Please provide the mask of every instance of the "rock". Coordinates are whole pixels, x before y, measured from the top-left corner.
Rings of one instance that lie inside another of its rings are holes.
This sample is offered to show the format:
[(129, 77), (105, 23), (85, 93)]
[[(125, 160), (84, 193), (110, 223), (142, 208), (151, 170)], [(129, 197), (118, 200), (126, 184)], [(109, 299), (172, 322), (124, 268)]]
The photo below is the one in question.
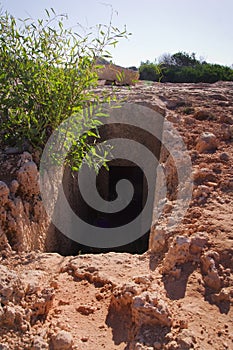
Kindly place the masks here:
[(149, 248), (150, 249), (152, 253), (161, 253), (164, 249), (166, 245), (166, 232), (164, 228), (160, 227), (155, 227), (151, 229), (150, 237)]
[(194, 189), (193, 193), (193, 197), (196, 198), (204, 197), (207, 198), (209, 196), (210, 192), (211, 192), (209, 187), (205, 185), (200, 185), (195, 189)]
[(162, 344), (161, 343), (156, 341), (153, 345), (153, 349), (158, 350), (162, 349)]
[(184, 107), (187, 106), (187, 102), (183, 100), (179, 99), (164, 99), (166, 98), (163, 99), (166, 106), (169, 110), (174, 110), (180, 107)]
[(12, 180), (10, 184), (10, 187), (9, 187), (11, 194), (15, 195), (19, 187), (19, 182), (16, 180)]
[(233, 178), (229, 178), (231, 179), (225, 179), (220, 182), (220, 187), (221, 191), (228, 192), (229, 192), (233, 191)]
[(49, 345), (42, 337), (36, 336), (34, 339), (33, 344), (31, 350), (47, 350), (49, 349)]
[(73, 345), (73, 339), (72, 335), (69, 332), (62, 330), (55, 335), (51, 338), (52, 348), (54, 350), (71, 350)]
[(198, 111), (194, 114), (194, 118), (201, 121), (208, 120), (214, 120), (215, 118), (215, 117), (210, 111), (204, 110), (200, 110)]
[(192, 331), (187, 329), (183, 329), (179, 335), (177, 337), (177, 342), (180, 348), (180, 349), (184, 350), (188, 350), (192, 348), (194, 348), (194, 344), (196, 343), (196, 339), (193, 332)]
[(233, 125), (229, 125), (224, 123), (225, 124), (221, 124), (220, 134), (222, 139), (225, 141), (228, 141), (232, 139), (233, 137)]
[(215, 268), (215, 261), (218, 261), (219, 259), (219, 254), (217, 252), (213, 251), (209, 251), (205, 253), (201, 258), (202, 267), (202, 271), (206, 274), (213, 268)]
[(230, 157), (228, 153), (224, 152), (222, 153), (221, 153), (219, 157), (220, 159), (221, 160), (226, 162), (229, 161)]
[(203, 153), (211, 151), (212, 152), (216, 150), (217, 146), (217, 140), (216, 136), (213, 133), (205, 132), (198, 138), (196, 148), (199, 153)]
[(139, 329), (143, 325), (154, 325), (152, 324), (170, 327), (172, 323), (171, 313), (169, 312), (168, 307), (165, 301), (161, 299), (158, 294), (154, 293), (145, 292), (132, 298), (132, 318), (134, 325), (135, 323)]
[(82, 342), (88, 342), (89, 338), (88, 336), (83, 336), (81, 339)]
[(221, 123), (224, 123), (233, 125), (233, 116), (231, 115), (221, 115), (220, 120)]
[(198, 257), (200, 256), (202, 252), (204, 247), (208, 242), (208, 236), (205, 234), (200, 232), (195, 234), (191, 237), (190, 249), (190, 253), (193, 255), (198, 255)]
[(205, 235), (201, 233), (197, 233), (191, 238), (184, 236), (176, 236), (170, 246), (168, 251), (165, 255), (163, 262), (162, 268), (161, 269), (161, 273), (171, 275), (177, 278), (179, 278), (181, 270), (177, 269), (177, 265), (183, 264), (190, 261), (199, 261), (202, 252), (204, 247), (208, 240)]
[(0, 300), (1, 304), (6, 305), (10, 303), (8, 302), (19, 302), (22, 298), (24, 294), (24, 288), (21, 281), (18, 276), (16, 272), (9, 270), (6, 266), (0, 265)]
[(32, 155), (28, 152), (23, 152), (20, 156), (20, 161), (18, 163), (18, 167), (19, 167), (28, 162), (32, 162), (33, 158), (32, 160)]
[(8, 201), (10, 199), (8, 198), (10, 191), (8, 187), (5, 182), (1, 181), (0, 182), (0, 205), (4, 206)]
[(97, 72), (99, 80), (105, 80), (105, 81), (114, 83), (117, 85), (135, 85), (135, 82), (138, 81), (139, 77), (139, 73), (136, 71), (126, 68), (110, 63), (106, 64), (103, 64), (102, 68), (97, 69)]
[(16, 312), (14, 307), (10, 306), (6, 305), (8, 306), (5, 306), (3, 310), (4, 310), (4, 325), (6, 325), (11, 328), (12, 327), (14, 326), (15, 319), (16, 315)]
[(53, 288), (46, 288), (42, 290), (41, 293), (38, 293), (38, 296), (32, 306), (32, 312), (31, 316), (32, 322), (33, 323), (37, 320), (38, 316), (42, 316), (45, 318), (52, 307), (53, 303), (53, 300), (55, 296), (55, 293)]
[(211, 251), (204, 253), (201, 257), (201, 261), (202, 271), (204, 275), (204, 281), (207, 286), (208, 287), (215, 290), (219, 290), (221, 287), (221, 281), (220, 277), (216, 268), (215, 262), (219, 260), (219, 256), (218, 252)]
[(207, 286), (212, 289), (217, 290), (219, 290), (221, 287), (221, 281), (219, 276), (217, 270), (212, 269), (208, 274), (207, 276), (204, 276), (204, 281), (206, 285)]
[(22, 152), (23, 151), (22, 147), (18, 147), (17, 146), (13, 147), (7, 147), (4, 152), (6, 153), (4, 154), (10, 155), (14, 154), (18, 154)]
[(23, 194), (30, 195), (38, 195), (40, 191), (39, 186), (39, 177), (38, 170), (36, 165), (33, 161), (29, 161), (22, 165), (17, 174), (17, 178), (19, 185), (19, 189)]
[(217, 178), (215, 173), (211, 169), (207, 168), (199, 168), (201, 169), (196, 168), (196, 170), (194, 167), (193, 175), (193, 179), (196, 184), (200, 184), (204, 182), (213, 182), (217, 181)]
[(182, 264), (190, 260), (190, 255), (189, 250), (191, 242), (190, 238), (183, 236), (176, 236), (173, 241), (169, 248), (168, 252), (165, 255), (165, 256), (161, 270), (161, 272), (165, 274), (169, 273), (175, 268), (177, 264)]
[(86, 316), (94, 313), (97, 310), (93, 307), (88, 305), (83, 305), (79, 306), (77, 309), (76, 307), (76, 311), (82, 314), (82, 315), (86, 315)]
[(231, 290), (231, 289), (224, 288), (217, 294), (211, 294), (211, 300), (213, 303), (217, 303), (217, 304), (221, 302), (230, 302), (231, 300), (231, 294), (233, 294)]
[(169, 342), (166, 348), (166, 349), (171, 350), (179, 350), (180, 348), (176, 341), (175, 340), (171, 340), (173, 341)]

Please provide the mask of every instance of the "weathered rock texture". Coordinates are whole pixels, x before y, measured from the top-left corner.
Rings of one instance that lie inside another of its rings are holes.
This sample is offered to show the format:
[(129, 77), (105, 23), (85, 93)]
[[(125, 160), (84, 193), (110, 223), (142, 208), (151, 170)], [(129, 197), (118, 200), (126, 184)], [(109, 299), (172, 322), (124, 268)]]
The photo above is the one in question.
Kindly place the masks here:
[(3, 181), (0, 182), (0, 200), (1, 206), (0, 229), (0, 243), (1, 249), (9, 250), (11, 248), (18, 251), (29, 251), (37, 249), (43, 251), (51, 248), (47, 240), (50, 234), (49, 226), (50, 224), (44, 209), (41, 199), (39, 188), (39, 175), (37, 165), (33, 162), (31, 154), (24, 152), (23, 154), (11, 157), (11, 159), (6, 161), (14, 178), (7, 183)]
[[(167, 150), (163, 148), (161, 156), (161, 171), (166, 174), (168, 190), (167, 196), (159, 200), (161, 215), (152, 230), (150, 241), (151, 250), (142, 255), (121, 254), (113, 253), (93, 255), (61, 256), (55, 253), (25, 252), (31, 250), (52, 250), (57, 242), (57, 236), (49, 236), (49, 223), (45, 215), (38, 190), (38, 173), (35, 156), (27, 153), (20, 154), (2, 151), (0, 155), (0, 234), (1, 240), (0, 263), (0, 349), (20, 350), (63, 349), (83, 350), (104, 349), (122, 350), (187, 349), (223, 350), (233, 348), (233, 276), (232, 223), (233, 218), (232, 199), (233, 195), (232, 148), (233, 83), (219, 83), (213, 84), (142, 84), (128, 89), (123, 87), (116, 91), (119, 97), (134, 102), (150, 104), (159, 109), (158, 98), (168, 107), (166, 118), (172, 123), (182, 136), (192, 161), (193, 179), (193, 195), (187, 212), (178, 226), (173, 225), (174, 213), (178, 217), (183, 214), (179, 209), (182, 203), (176, 196), (177, 177), (175, 167)], [(215, 148), (202, 152), (196, 148), (198, 140), (203, 132), (215, 134)], [(112, 88), (106, 87), (107, 93), (113, 93)], [(50, 249), (46, 242), (53, 242)]]
[(99, 80), (105, 81), (105, 84), (109, 84), (113, 83), (117, 85), (135, 85), (139, 78), (139, 72), (126, 68), (110, 63), (106, 64), (103, 64), (102, 67), (97, 70), (97, 72)]

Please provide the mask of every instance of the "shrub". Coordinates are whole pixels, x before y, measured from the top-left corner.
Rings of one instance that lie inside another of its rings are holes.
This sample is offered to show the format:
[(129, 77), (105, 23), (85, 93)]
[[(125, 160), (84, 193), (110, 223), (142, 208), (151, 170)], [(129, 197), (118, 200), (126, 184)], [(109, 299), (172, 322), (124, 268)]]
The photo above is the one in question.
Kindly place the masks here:
[(229, 67), (203, 62), (203, 63), (197, 60), (194, 53), (190, 55), (183, 52), (179, 52), (173, 55), (165, 54), (160, 57), (160, 63), (159, 67), (162, 74), (161, 76), (155, 73), (156, 69), (158, 66), (148, 61), (144, 63), (142, 63), (139, 69), (140, 73), (140, 79), (144, 80), (159, 81), (163, 82), (184, 83), (196, 83), (200, 82), (213, 83), (220, 80), (227, 81), (233, 81), (233, 70)]
[[(126, 30), (121, 31), (111, 25), (107, 26), (100, 25), (96, 26), (96, 37), (91, 34), (81, 35), (65, 27), (66, 16), (59, 16), (52, 10), (46, 12), (46, 19), (40, 19), (36, 20), (26, 19), (22, 21), (17, 20), (6, 12), (0, 14), (0, 82), (1, 86), (0, 99), (0, 131), (2, 138), (2, 145), (23, 145), (27, 144), (35, 148), (42, 149), (52, 132), (67, 118), (73, 114), (78, 112), (85, 106), (98, 103), (99, 97), (91, 91), (97, 84), (98, 77), (95, 71), (97, 57), (104, 58), (110, 54), (105, 50), (109, 44), (115, 46), (119, 38), (127, 36)], [(82, 140), (76, 140), (73, 159), (78, 159), (80, 165), (80, 160), (91, 149), (91, 145), (87, 142), (88, 135), (83, 135)], [(80, 121), (89, 129), (95, 130), (99, 121), (94, 116)], [(98, 137), (97, 132), (90, 135)]]
[(160, 81), (159, 80), (161, 76), (161, 71), (160, 66), (155, 63), (152, 63), (148, 61), (144, 63), (142, 62), (139, 69), (140, 77), (141, 80)]

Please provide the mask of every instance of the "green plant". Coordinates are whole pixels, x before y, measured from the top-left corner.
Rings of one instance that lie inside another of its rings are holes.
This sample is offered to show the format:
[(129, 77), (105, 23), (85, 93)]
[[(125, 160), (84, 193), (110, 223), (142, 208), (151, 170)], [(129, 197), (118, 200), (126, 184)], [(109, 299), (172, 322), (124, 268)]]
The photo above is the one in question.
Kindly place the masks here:
[[(200, 82), (213, 83), (220, 80), (233, 81), (233, 69), (229, 67), (215, 64), (211, 64), (206, 62), (202, 62), (196, 59), (195, 53), (190, 54), (183, 52), (179, 52), (172, 55), (168, 54), (162, 55), (159, 59), (159, 65), (146, 61), (145, 63), (141, 63), (141, 65), (139, 69), (140, 73), (140, 79), (147, 80), (158, 81), (159, 77), (161, 82), (186, 83), (196, 83)], [(158, 68), (160, 69), (161, 75), (158, 74), (157, 69)]]
[[(35, 20), (29, 18), (24, 20), (17, 20), (6, 12), (0, 14), (0, 116), (1, 120), (0, 127), (1, 141), (2, 145), (28, 145), (42, 150), (51, 133), (65, 120), (75, 113), (79, 113), (85, 106), (97, 105), (100, 100), (104, 101), (103, 96), (98, 96), (92, 91), (97, 84), (96, 62), (97, 58), (111, 57), (106, 48), (110, 45), (115, 46), (120, 38), (127, 37), (127, 33), (125, 29), (121, 31), (117, 28), (113, 27), (111, 21), (108, 26), (100, 25), (96, 26), (95, 36), (92, 31), (86, 34), (81, 35), (73, 30), (65, 27), (66, 15), (57, 15), (52, 8), (50, 11), (46, 10), (46, 18)], [(87, 142), (90, 137), (98, 138), (98, 132), (99, 120), (93, 116), (79, 121), (89, 130), (78, 140), (73, 140), (72, 155), (72, 167), (77, 170), (84, 156), (94, 149), (94, 143)], [(69, 133), (64, 132), (68, 138)]]
[(186, 106), (188, 107), (184, 107), (183, 109), (183, 113), (189, 115), (194, 113), (195, 111), (196, 110), (192, 107)]
[(149, 61), (145, 61), (147, 62), (142, 62), (139, 68), (140, 78), (141, 80), (156, 81), (160, 81), (162, 77), (162, 72), (160, 64), (153, 63)]

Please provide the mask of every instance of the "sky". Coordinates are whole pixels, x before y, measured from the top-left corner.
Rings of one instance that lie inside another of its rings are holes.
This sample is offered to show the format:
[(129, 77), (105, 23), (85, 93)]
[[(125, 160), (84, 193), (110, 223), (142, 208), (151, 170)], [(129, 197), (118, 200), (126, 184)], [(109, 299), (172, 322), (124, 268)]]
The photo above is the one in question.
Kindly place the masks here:
[(127, 31), (133, 34), (127, 39), (122, 39), (112, 52), (114, 63), (127, 67), (132, 66), (139, 66), (142, 61), (148, 60), (153, 61), (164, 53), (175, 53), (181, 51), (189, 53), (195, 52), (197, 59), (201, 57), (208, 62), (231, 66), (233, 62), (233, 0), (127, 0), (41, 0), (37, 1), (25, 0), (0, 0), (1, 7), (14, 16), (21, 18), (32, 17), (36, 19), (44, 17), (45, 9), (53, 8), (59, 14), (64, 13), (68, 15), (67, 27), (74, 26), (78, 23), (85, 27), (90, 27), (100, 23), (109, 24), (113, 8), (113, 25), (122, 30), (126, 24)]

